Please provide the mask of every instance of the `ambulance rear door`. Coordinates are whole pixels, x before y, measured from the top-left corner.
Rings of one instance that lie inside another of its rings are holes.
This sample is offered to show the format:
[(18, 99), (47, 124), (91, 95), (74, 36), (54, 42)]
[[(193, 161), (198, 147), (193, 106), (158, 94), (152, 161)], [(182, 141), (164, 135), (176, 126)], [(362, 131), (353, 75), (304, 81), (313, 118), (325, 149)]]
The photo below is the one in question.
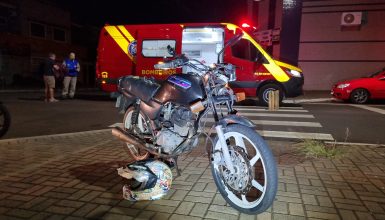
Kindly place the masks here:
[[(223, 27), (187, 27), (183, 30), (182, 43), (182, 53), (186, 55), (188, 58), (193, 59), (199, 60), (207, 65), (210, 65), (217, 62), (218, 58), (218, 54), (222, 49), (224, 45), (224, 31)], [(193, 72), (197, 71), (189, 67), (184, 67), (183, 72)], [(220, 58), (220, 62), (222, 62), (222, 55)]]

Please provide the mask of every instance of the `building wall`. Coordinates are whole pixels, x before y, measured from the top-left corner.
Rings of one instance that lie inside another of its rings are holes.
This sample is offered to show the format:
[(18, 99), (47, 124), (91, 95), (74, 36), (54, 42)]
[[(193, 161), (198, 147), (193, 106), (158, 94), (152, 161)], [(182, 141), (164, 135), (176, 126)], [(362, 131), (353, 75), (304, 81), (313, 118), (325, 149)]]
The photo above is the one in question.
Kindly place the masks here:
[[(90, 63), (87, 49), (82, 45), (73, 44), (71, 36), (72, 22), (70, 13), (49, 1), (43, 0), (0, 0), (0, 9), (8, 13), (5, 17), (8, 22), (6, 24), (0, 25), (1, 29), (0, 34), (0, 85), (19, 83), (15, 81), (23, 81), (22, 84), (29, 84), (38, 83), (41, 79), (40, 71), (43, 60), (47, 58), (49, 52), (56, 53), (58, 61), (62, 61), (70, 52), (75, 52), (80, 62), (82, 71), (79, 79), (81, 83), (83, 82), (88, 83), (90, 72), (94, 77), (94, 73), (90, 66), (94, 66), (94, 63)], [(40, 37), (31, 35), (31, 23), (36, 23), (45, 27), (45, 37)], [(65, 32), (65, 40), (55, 40), (54, 33), (55, 30), (61, 30)]]
[[(299, 66), (303, 69), (305, 77), (304, 90), (329, 90), (336, 82), (350, 78), (359, 77), (379, 69), (385, 67), (385, 1), (383, 0), (313, 0), (303, 0), (299, 60)], [(353, 28), (349, 30), (341, 29), (341, 16), (343, 12), (350, 12), (353, 11), (362, 11), (364, 15), (364, 21), (360, 28)]]

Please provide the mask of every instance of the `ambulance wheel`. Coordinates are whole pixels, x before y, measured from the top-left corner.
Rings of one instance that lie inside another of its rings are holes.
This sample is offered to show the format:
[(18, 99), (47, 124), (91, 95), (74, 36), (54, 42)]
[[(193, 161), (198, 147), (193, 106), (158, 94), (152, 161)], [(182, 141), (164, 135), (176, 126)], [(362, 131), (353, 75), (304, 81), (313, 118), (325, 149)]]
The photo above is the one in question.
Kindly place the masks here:
[(284, 95), (284, 93), (282, 89), (279, 85), (273, 84), (267, 84), (263, 86), (258, 90), (258, 94), (259, 104), (263, 106), (268, 106), (269, 101), (269, 97), (268, 95), (270, 91), (274, 91), (278, 90), (279, 92), (279, 101), (280, 105), (281, 105)]

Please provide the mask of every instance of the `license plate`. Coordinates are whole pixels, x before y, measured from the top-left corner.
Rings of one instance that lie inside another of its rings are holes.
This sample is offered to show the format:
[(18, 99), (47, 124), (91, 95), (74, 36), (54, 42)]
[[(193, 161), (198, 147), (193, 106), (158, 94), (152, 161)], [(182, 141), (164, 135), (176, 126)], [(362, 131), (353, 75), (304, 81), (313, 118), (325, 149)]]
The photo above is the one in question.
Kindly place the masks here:
[(118, 108), (120, 107), (121, 100), (122, 96), (120, 96), (122, 95), (118, 96), (116, 102), (115, 107)]

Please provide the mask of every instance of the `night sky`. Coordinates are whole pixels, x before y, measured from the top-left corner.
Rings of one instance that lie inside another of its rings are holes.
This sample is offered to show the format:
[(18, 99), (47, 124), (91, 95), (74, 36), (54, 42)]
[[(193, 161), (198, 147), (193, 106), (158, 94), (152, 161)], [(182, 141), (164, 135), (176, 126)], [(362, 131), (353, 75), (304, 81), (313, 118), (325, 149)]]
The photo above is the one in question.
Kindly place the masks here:
[(246, 18), (247, 13), (246, 0), (157, 0), (128, 0), (124, 1), (114, 0), (100, 1), (56, 0), (52, 0), (62, 7), (67, 9), (72, 12), (73, 20), (76, 22), (100, 26), (106, 23), (113, 24), (133, 24), (156, 23), (203, 22), (228, 22), (239, 23)]

